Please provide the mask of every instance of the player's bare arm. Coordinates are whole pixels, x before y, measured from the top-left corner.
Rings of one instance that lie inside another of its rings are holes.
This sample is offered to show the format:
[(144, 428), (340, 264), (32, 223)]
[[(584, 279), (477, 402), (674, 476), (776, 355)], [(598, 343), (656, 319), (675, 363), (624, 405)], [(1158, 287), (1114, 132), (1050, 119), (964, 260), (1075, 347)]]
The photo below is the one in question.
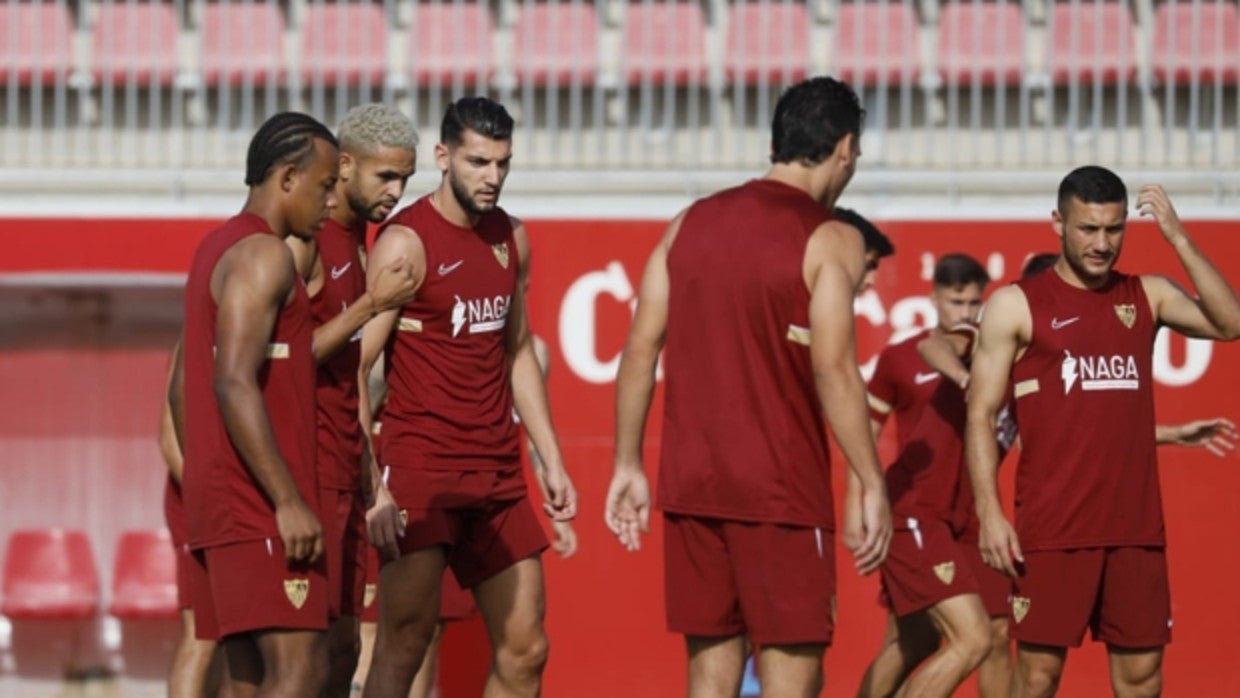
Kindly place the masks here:
[(524, 226), (514, 219), (514, 238), (519, 258), (518, 277), (506, 324), (506, 347), (510, 364), (510, 378), (515, 409), (543, 462), (543, 476), (540, 481), (544, 496), (544, 511), (556, 521), (568, 521), (576, 517), (577, 495), (563, 462), (552, 422), (544, 378), (535, 353), (526, 310), (525, 290), (528, 285), (530, 247)]
[(291, 252), (277, 237), (266, 235), (252, 235), (233, 246), (220, 260), (212, 274), (211, 289), (217, 303), (215, 375), (214, 386), (225, 427), (241, 458), (275, 506), (277, 526), (289, 559), (314, 561), (323, 551), (322, 529), (315, 515), (303, 500), (276, 444), (257, 377), (267, 360), (268, 345), (278, 314), (291, 295), (295, 278)]
[(1142, 276), (1142, 282), (1156, 320), (1189, 337), (1231, 341), (1240, 338), (1240, 300), (1232, 287), (1214, 265), (1197, 247), (1182, 224), (1168, 196), (1159, 185), (1147, 185), (1139, 191), (1135, 205), (1140, 215), (1154, 218), (1167, 242), (1177, 254), (1197, 294), (1195, 299), (1168, 278), (1157, 276)]
[(1011, 576), (1016, 576), (1015, 561), (1024, 561), (1015, 531), (1005, 517), (999, 499), (996, 475), (1000, 459), (999, 446), (995, 438), (997, 417), (1005, 399), (1010, 368), (1031, 337), (1031, 315), (1023, 293), (1016, 286), (1007, 286), (996, 291), (987, 303), (973, 357), (968, 392), (965, 437), (965, 452), (980, 524), (980, 547), (984, 561), (990, 566)]
[[(404, 259), (413, 282), (412, 294), (405, 302), (411, 300), (425, 277), (426, 255), (421, 240), (413, 230), (405, 226), (391, 225), (377, 238), (368, 258), (367, 287), (375, 285), (388, 268)], [(392, 332), (396, 329), (399, 312), (399, 305), (379, 312), (363, 326), (358, 380), (359, 400), (359, 417), (365, 437), (366, 453), (374, 453), (369, 440), (374, 425), (369, 383), (371, 372), (382, 354)], [(397, 538), (403, 535), (404, 527), (395, 504), (383, 483), (381, 475), (373, 458), (366, 458), (362, 464), (366, 466), (363, 476), (370, 478), (369, 490), (374, 493), (375, 501), (366, 513), (371, 544), (389, 553), (398, 552)]]
[(1160, 445), (1174, 445), (1204, 448), (1212, 454), (1220, 458), (1225, 457), (1234, 452), (1240, 435), (1233, 420), (1223, 417), (1196, 420), (1174, 425), (1156, 425), (1155, 429), (1156, 443)]
[[(179, 485), (182, 481), (183, 465), (183, 455), (178, 436), (172, 408), (172, 400), (169, 396), (163, 403), (158, 434), (158, 444), (163, 458), (174, 481)], [(174, 347), (170, 358), (169, 373), (167, 381), (168, 395), (171, 396), (174, 379), (177, 377), (180, 358), (180, 340)]]
[(968, 387), (969, 371), (962, 359), (963, 354), (967, 347), (968, 338), (960, 334), (935, 331), (917, 344), (918, 354), (926, 364), (964, 389)]
[(864, 574), (875, 571), (885, 558), (892, 531), (891, 514), (882, 470), (870, 430), (867, 391), (856, 361), (853, 297), (865, 273), (864, 249), (861, 236), (854, 227), (828, 220), (811, 235), (805, 253), (804, 276), (811, 295), (809, 310), (811, 359), (817, 392), (831, 429), (861, 487), (861, 521), (864, 528), (860, 545), (853, 552), (857, 569)]
[(666, 337), (669, 293), (667, 257), (684, 217), (683, 211), (672, 221), (647, 261), (639, 290), (635, 315), (619, 363), (616, 386), (616, 420), (614, 450), (614, 469), (605, 504), (605, 522), (622, 545), (631, 552), (640, 549), (640, 536), (649, 530), (651, 497), (642, 459), (644, 432), (655, 385), (658, 358)]

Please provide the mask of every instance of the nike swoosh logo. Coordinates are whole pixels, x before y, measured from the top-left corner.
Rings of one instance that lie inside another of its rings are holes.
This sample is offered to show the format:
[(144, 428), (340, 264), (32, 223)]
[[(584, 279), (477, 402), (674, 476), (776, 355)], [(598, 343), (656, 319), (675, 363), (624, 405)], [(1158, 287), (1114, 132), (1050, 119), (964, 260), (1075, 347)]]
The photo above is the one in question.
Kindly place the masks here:
[(920, 385), (927, 383), (939, 378), (940, 374), (936, 372), (932, 372), (930, 373), (917, 373), (914, 377), (915, 384)]
[(1064, 320), (1060, 320), (1057, 318), (1052, 318), (1051, 327), (1052, 330), (1059, 330), (1078, 321), (1080, 318), (1078, 315)]
[(438, 266), (438, 274), (441, 276), (447, 276), (458, 268), (463, 264), (464, 260), (462, 259), (450, 265), (446, 265), (442, 263)]
[(333, 280), (337, 280), (343, 276), (351, 266), (351, 262), (347, 262), (344, 266), (338, 268), (333, 266), (331, 270), (331, 276)]

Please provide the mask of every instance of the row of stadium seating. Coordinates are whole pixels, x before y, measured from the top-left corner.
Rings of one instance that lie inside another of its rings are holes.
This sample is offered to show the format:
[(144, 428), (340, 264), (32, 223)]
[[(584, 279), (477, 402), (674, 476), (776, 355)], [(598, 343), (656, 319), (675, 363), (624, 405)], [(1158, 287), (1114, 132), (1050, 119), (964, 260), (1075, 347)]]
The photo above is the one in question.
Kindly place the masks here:
[[(0, 4), (0, 82), (21, 84), (136, 85), (374, 85), (394, 81), (416, 85), (512, 83), (542, 86), (655, 83), (702, 84), (711, 76), (707, 15), (698, 2), (630, 2), (624, 7), (618, 46), (603, 40), (599, 12), (593, 4), (557, 2), (519, 6), (508, 38), (499, 42), (491, 8), (484, 2), (413, 4), (407, 29), (389, 21), (384, 6), (371, 3), (311, 3), (293, 25), (278, 2), (206, 3), (192, 27), (170, 3), (110, 1), (91, 7), (91, 21), (76, 21), (72, 8), (62, 2), (7, 2)], [(1061, 85), (1077, 81), (1111, 83), (1136, 81), (1144, 65), (1159, 83), (1236, 82), (1240, 73), (1240, 16), (1234, 2), (1205, 2), (1172, 1), (1158, 5), (1149, 21), (1138, 24), (1126, 2), (1054, 2), (1045, 20), (1046, 45), (1031, 53), (1028, 38), (1031, 21), (1018, 3), (971, 2), (945, 4), (925, 28), (935, 39), (932, 51), (922, 51), (923, 22), (913, 2), (843, 2), (824, 23), (803, 4), (788, 2), (734, 3), (722, 13), (721, 78), (729, 82), (760, 83), (802, 78), (814, 66), (812, 32), (829, 28), (831, 73), (862, 85), (926, 82), (953, 84), (1013, 85), (1031, 77)], [(395, 59), (388, 42), (405, 41), (403, 61)], [(613, 76), (600, 69), (607, 64), (619, 66)]]
[[(20, 675), (36, 675), (48, 669), (61, 670), (111, 642), (98, 631), (102, 596), (95, 560), (87, 534), (77, 529), (17, 530), (10, 535), (4, 559), (0, 592), (0, 613), (13, 631), (8, 643), (0, 643), (0, 654), (10, 654), (2, 664)], [(139, 632), (120, 631), (113, 650), (139, 657), (157, 671), (165, 669), (178, 614), (174, 550), (166, 529), (155, 531), (124, 531), (117, 543), (110, 598), (106, 613), (123, 628), (138, 626)], [(48, 639), (58, 633), (62, 641), (60, 648)], [(137, 652), (125, 652), (126, 646), (139, 645)], [(152, 622), (158, 627), (156, 633), (150, 633)]]

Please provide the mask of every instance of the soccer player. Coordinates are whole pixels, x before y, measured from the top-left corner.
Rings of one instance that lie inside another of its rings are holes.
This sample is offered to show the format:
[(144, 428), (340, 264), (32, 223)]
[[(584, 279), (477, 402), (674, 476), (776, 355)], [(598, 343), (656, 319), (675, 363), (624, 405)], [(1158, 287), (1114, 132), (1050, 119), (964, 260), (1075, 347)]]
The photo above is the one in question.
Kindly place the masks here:
[(673, 220), (645, 266), (636, 313), (618, 369), (615, 468), (607, 499), (605, 521), (626, 549), (637, 550), (649, 517), (650, 493), (642, 462), (642, 436), (651, 401), (658, 355), (664, 349), (666, 396), (659, 493), (665, 520), (665, 566), (669, 630), (686, 636), (690, 695), (737, 695), (749, 642), (757, 647), (764, 692), (774, 695), (816, 695), (822, 686), (822, 657), (833, 635), (835, 575), (830, 471), (823, 412), (860, 482), (863, 538), (853, 551), (858, 571), (873, 572), (884, 556), (892, 527), (881, 470), (867, 426), (864, 385), (855, 359), (853, 299), (867, 272), (863, 242), (857, 229), (834, 219), (830, 209), (855, 172), (864, 112), (848, 85), (822, 76), (791, 86), (777, 102), (772, 128), (771, 167), (765, 176), (696, 202)]
[(251, 139), (244, 178), (250, 191), (242, 212), (206, 236), (196, 250), (187, 282), (182, 350), (169, 391), (175, 426), (185, 454), (183, 483), (187, 529), (196, 560), (205, 566), (207, 587), (196, 590), (194, 606), (198, 637), (221, 640), (233, 694), (318, 695), (325, 678), (326, 657), (322, 637), (327, 624), (327, 592), (322, 561), (322, 530), (316, 515), (318, 496), (315, 466), (315, 374), (309, 301), (283, 237), (314, 235), (335, 205), (338, 153), (335, 138), (325, 126), (305, 114), (285, 112), (269, 118)]
[(836, 219), (857, 229), (862, 235), (865, 254), (865, 274), (858, 290), (858, 294), (864, 293), (875, 285), (877, 271), (881, 260), (894, 254), (896, 249), (889, 238), (870, 221), (852, 209), (836, 206), (832, 212)]
[(552, 425), (545, 388), (530, 339), (524, 296), (529, 247), (524, 227), (497, 206), (511, 162), (513, 120), (501, 104), (479, 96), (459, 99), (447, 108), (434, 154), (443, 176), (438, 188), (399, 213), (382, 228), (372, 251), (373, 265), (385, 264), (402, 256), (410, 261), (417, 288), (416, 298), (399, 310), (379, 314), (364, 330), (361, 371), (366, 376), (384, 348), (387, 389), (383, 426), (384, 462), (391, 467), (388, 487), (408, 522), (402, 538), (379, 541), (382, 547), (399, 549), (399, 557), (385, 559), (379, 585), (380, 617), (373, 662), (365, 690), (367, 696), (403, 698), (423, 659), (438, 617), (440, 587), (444, 568), (450, 566), (463, 587), (472, 590), (495, 652), (486, 695), (537, 695), (547, 655), (541, 552), (549, 545), (529, 499), (520, 468), (519, 430), (513, 418), (514, 406), (545, 464), (545, 512), (554, 519), (569, 520), (576, 514), (576, 493), (564, 467)]
[(328, 584), (330, 674), (324, 695), (347, 697), (359, 654), (358, 615), (362, 606), (367, 560), (366, 510), (377, 498), (392, 506), (380, 481), (359, 422), (357, 383), (362, 325), (378, 312), (399, 307), (413, 297), (413, 280), (406, 259), (394, 260), (368, 290), (365, 267), (365, 236), (367, 223), (380, 223), (395, 209), (416, 166), (417, 133), (411, 120), (394, 107), (369, 103), (350, 110), (337, 129), (340, 152), (340, 168), (335, 190), (339, 204), (314, 238), (287, 238), (304, 277), (315, 328), (314, 350), (319, 365), (316, 394), (317, 465)]
[[(956, 253), (943, 256), (934, 267), (931, 301), (937, 312), (937, 324), (883, 350), (868, 388), (872, 428), (876, 437), (889, 417), (896, 415), (899, 455), (886, 474), (897, 528), (883, 573), (883, 600), (891, 612), (883, 645), (862, 681), (859, 695), (890, 695), (907, 682), (909, 695), (948, 695), (988, 656), (994, 660), (978, 678), (982, 696), (1006, 695), (1010, 677), (1006, 631), (1007, 579), (987, 568), (979, 573), (972, 560), (976, 546), (959, 544), (970, 537), (969, 506), (961, 507), (963, 403), (961, 388), (945, 380), (918, 355), (918, 346), (928, 338), (941, 336), (959, 324), (975, 321), (989, 277), (982, 265), (967, 255)], [(925, 662), (921, 671), (909, 681), (911, 672)]]
[[(1171, 613), (1154, 436), (1152, 349), (1157, 328), (1163, 325), (1192, 337), (1232, 340), (1240, 337), (1240, 301), (1229, 284), (1192, 241), (1161, 186), (1144, 186), (1136, 196), (1136, 211), (1155, 220), (1167, 244), (1178, 257), (1199, 297), (1193, 297), (1164, 276), (1124, 274), (1113, 269), (1122, 250), (1127, 220), (1127, 190), (1118, 176), (1105, 168), (1086, 165), (1063, 178), (1051, 223), (1061, 242), (1061, 256), (1052, 269), (996, 291), (987, 305), (971, 370), (966, 450), (981, 527), (980, 548), (987, 563), (1014, 578), (1011, 632), (1018, 643), (1016, 688), (1019, 696), (1054, 695), (1069, 647), (1080, 645), (1086, 626), (1109, 648), (1113, 691), (1120, 696), (1160, 694), (1162, 649), (1170, 640)], [(1022, 437), (1016, 484), (1016, 528), (1007, 522), (999, 503), (996, 485), (997, 451), (993, 436), (994, 418), (1007, 390), (1010, 375)]]

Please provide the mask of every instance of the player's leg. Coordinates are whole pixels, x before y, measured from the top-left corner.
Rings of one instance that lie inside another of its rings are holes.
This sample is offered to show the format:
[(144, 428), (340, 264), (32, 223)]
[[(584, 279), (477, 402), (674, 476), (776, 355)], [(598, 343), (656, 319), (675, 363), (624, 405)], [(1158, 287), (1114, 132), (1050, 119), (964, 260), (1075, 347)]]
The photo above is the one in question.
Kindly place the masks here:
[(366, 548), (366, 567), (362, 606), (359, 618), (359, 651), (357, 667), (353, 677), (350, 694), (352, 698), (361, 698), (373, 656), (374, 644), (379, 616), (377, 599), (380, 564), (378, 551), (367, 543)]
[(324, 698), (345, 698), (351, 691), (352, 678), (357, 670), (360, 650), (359, 621), (357, 617), (349, 615), (335, 618), (329, 627), (327, 636), (329, 672), (324, 692)]
[(474, 586), (475, 598), (492, 644), (493, 660), (484, 695), (490, 698), (505, 696), (536, 696), (540, 693), (542, 672), (547, 660), (549, 644), (544, 626), (545, 610), (545, 596), (541, 558), (536, 555), (520, 561)]
[(1067, 647), (1042, 645), (1019, 642), (1017, 648), (1016, 674), (1012, 694), (1013, 698), (1048, 698), (1056, 694), (1066, 661)]
[[(217, 656), (217, 643), (213, 640), (203, 640), (195, 637), (194, 613), (191, 609), (181, 608), (182, 632), (175, 650), (169, 676), (169, 698), (197, 698), (204, 695), (211, 696), (217, 694), (220, 680), (221, 661), (214, 661)], [(209, 674), (215, 680), (209, 681)]]
[(685, 636), (688, 659), (688, 698), (734, 698), (739, 694), (743, 677), (745, 661), (748, 653), (744, 636), (735, 635), (724, 637)]
[(350, 689), (350, 698), (361, 698), (372, 661), (374, 645), (377, 627), (377, 621), (361, 620), (359, 627), (359, 643), (360, 647), (357, 667), (353, 677)]
[(434, 698), (437, 694), (438, 660), (440, 648), (444, 634), (446, 623), (441, 621), (435, 625), (434, 634), (425, 654), (423, 661), (411, 685), (407, 698)]
[(905, 695), (909, 698), (920, 698), (932, 696), (949, 696), (984, 659), (990, 648), (990, 629), (988, 619), (978, 594), (963, 594), (940, 601), (926, 611), (942, 639), (940, 647), (909, 680)]
[(813, 644), (763, 646), (759, 652), (759, 674), (761, 678), (761, 697), (766, 698), (814, 698), (821, 693), (824, 684), (822, 666), (826, 644)]
[(1094, 636), (1108, 645), (1113, 693), (1120, 698), (1135, 698), (1160, 695), (1162, 687), (1162, 664), (1163, 648), (1171, 641), (1171, 613), (1167, 566), (1164, 548), (1118, 548), (1107, 551), (1099, 614), (1096, 621)]
[[(347, 698), (358, 663), (360, 649), (359, 616), (364, 610), (364, 589), (367, 576), (367, 551), (365, 513), (360, 493), (351, 491), (324, 489), (319, 492), (324, 521), (331, 517), (333, 530), (324, 532), (327, 557), (331, 625), (328, 630), (329, 674), (323, 698)], [(336, 504), (334, 514), (328, 509), (331, 502)]]
[(262, 657), (253, 637), (247, 633), (228, 636), (219, 641), (226, 665), (226, 690), (221, 694), (233, 698), (251, 698), (257, 695), (264, 678), (264, 670)]
[(980, 698), (1007, 698), (1010, 694), (1013, 675), (1011, 642), (1008, 633), (1008, 619), (1004, 617), (992, 617), (990, 618), (991, 640), (989, 652), (978, 670), (978, 690)]
[(430, 644), (438, 618), (441, 580), (446, 563), (444, 548), (439, 544), (405, 554), (385, 564), (381, 570), (379, 588), (380, 616), (371, 666), (363, 692), (368, 698), (404, 698)]
[[(319, 631), (291, 630), (268, 630), (253, 633), (254, 644), (261, 656), (263, 674), (257, 698), (301, 698), (320, 695), (326, 682), (328, 672), (327, 638), (326, 633)], [(233, 665), (230, 661), (230, 671)]]
[(1116, 698), (1152, 698), (1162, 695), (1162, 675), (1161, 668), (1164, 648), (1132, 649), (1109, 646), (1108, 650), (1112, 688)]
[(914, 613), (898, 619), (889, 614), (886, 635), (878, 655), (868, 668), (857, 694), (860, 698), (896, 695), (898, 690), (917, 667), (938, 648), (940, 640), (939, 633), (925, 613)]

